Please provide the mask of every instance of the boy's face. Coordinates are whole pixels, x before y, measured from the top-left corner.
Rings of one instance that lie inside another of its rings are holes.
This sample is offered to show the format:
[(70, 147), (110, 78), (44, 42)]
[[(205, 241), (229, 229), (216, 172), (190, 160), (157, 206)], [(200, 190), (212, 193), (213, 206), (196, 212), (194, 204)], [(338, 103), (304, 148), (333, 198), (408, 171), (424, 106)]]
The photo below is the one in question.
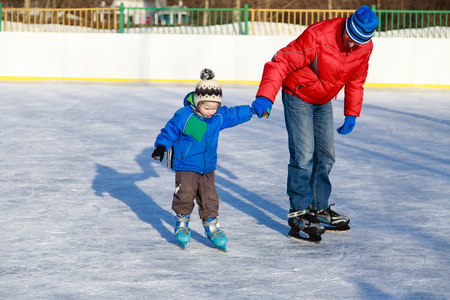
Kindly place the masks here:
[(216, 112), (220, 106), (220, 103), (214, 102), (202, 102), (198, 104), (198, 111), (204, 116), (208, 118), (212, 117)]

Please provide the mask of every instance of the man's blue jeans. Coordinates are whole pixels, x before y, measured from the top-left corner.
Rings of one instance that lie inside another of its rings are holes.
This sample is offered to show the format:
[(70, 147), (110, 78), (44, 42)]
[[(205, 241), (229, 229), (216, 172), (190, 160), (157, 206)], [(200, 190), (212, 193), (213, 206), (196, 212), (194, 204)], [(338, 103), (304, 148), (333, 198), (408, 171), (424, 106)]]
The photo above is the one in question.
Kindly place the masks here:
[(331, 184), (329, 178), (329, 174), (335, 161), (334, 142), (334, 132), (332, 104), (331, 102), (321, 105), (310, 104), (295, 96), (290, 95), (282, 90), (282, 97), (284, 108), (286, 126), (288, 134), (288, 139), (290, 155), (290, 161), (288, 167), (287, 192), (290, 202), (290, 209), (295, 211), (310, 208), (310, 209), (321, 210), (328, 207), (328, 202), (331, 192)]

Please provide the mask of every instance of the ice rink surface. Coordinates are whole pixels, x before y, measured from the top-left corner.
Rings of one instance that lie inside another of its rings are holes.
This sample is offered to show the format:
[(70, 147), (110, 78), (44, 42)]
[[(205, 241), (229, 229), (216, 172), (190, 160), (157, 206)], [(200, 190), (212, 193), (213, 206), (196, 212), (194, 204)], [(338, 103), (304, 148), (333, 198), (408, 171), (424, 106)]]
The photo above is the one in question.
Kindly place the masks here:
[[(195, 85), (178, 87), (109, 84), (46, 83), (4, 83), (0, 84), (0, 192), (0, 299), (450, 299), (450, 94), (448, 90), (416, 89), (366, 89), (362, 113), (353, 132), (347, 136), (335, 135), (337, 161), (331, 174), (333, 192), (329, 203), (336, 203), (335, 210), (350, 217), (352, 230), (344, 233), (325, 233), (320, 245), (288, 239), (286, 181), (288, 157), (287, 141), (281, 99), (277, 98), (269, 119), (254, 118), (249, 122), (221, 133), (216, 181), (221, 203), (219, 221), (229, 240), (227, 253), (215, 250), (205, 236), (196, 209), (191, 219), (192, 240), (184, 251), (177, 247), (173, 233), (174, 220), (171, 203), (174, 186), (174, 173), (151, 158), (154, 141), (160, 130), (182, 104), (183, 98)], [(224, 87), (224, 106), (251, 104), (258, 87)], [(336, 128), (343, 123), (343, 94), (333, 101)]]

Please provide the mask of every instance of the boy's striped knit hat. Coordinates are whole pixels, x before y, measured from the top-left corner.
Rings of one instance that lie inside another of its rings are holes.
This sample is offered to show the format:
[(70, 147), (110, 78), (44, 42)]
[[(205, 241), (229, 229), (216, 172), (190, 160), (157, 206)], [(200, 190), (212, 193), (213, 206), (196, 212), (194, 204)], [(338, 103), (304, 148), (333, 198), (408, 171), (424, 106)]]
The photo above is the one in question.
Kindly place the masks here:
[(213, 79), (215, 76), (214, 72), (210, 69), (203, 69), (200, 75), (201, 81), (198, 82), (194, 92), (194, 104), (197, 109), (199, 103), (204, 102), (216, 102), (221, 103), (222, 99), (222, 89), (220, 85), (217, 81)]
[(347, 18), (346, 23), (346, 28), (347, 32), (352, 39), (356, 42), (360, 44), (364, 44), (369, 42), (375, 31), (379, 23), (379, 19), (371, 9), (367, 6), (363, 6), (356, 10), (354, 14)]

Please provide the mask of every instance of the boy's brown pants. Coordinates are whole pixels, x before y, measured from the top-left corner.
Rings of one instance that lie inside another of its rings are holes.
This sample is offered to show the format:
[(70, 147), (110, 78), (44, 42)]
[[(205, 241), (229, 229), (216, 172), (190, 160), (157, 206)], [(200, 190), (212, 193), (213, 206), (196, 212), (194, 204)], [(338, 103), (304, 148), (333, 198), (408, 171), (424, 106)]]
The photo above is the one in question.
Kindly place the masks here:
[(199, 215), (202, 220), (206, 220), (212, 217), (217, 217), (219, 208), (219, 200), (215, 185), (215, 172), (213, 171), (204, 175), (195, 172), (187, 171), (176, 171), (175, 176), (175, 192), (174, 192), (172, 208), (175, 212), (182, 215), (187, 214), (191, 214), (195, 206), (194, 199), (196, 200), (198, 207)]

